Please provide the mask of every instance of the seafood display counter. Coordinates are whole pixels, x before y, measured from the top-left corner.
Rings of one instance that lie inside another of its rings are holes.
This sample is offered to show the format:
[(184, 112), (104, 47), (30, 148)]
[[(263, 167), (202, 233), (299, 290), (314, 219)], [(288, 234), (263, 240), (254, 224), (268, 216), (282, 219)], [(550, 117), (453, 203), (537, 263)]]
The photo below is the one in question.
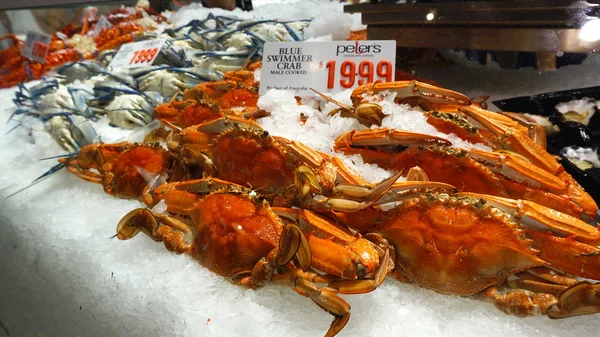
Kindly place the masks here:
[[(334, 336), (416, 335), (431, 336), (596, 336), (600, 328), (600, 253), (594, 193), (585, 193), (592, 183), (581, 179), (598, 160), (595, 147), (599, 54), (586, 54), (582, 61), (547, 72), (502, 69), (491, 61), (486, 66), (468, 60), (463, 51), (440, 51), (445, 65), (413, 64), (397, 71), (406, 81), (370, 83), (332, 95), (298, 98), (291, 91), (271, 90), (259, 96), (262, 45), (267, 42), (348, 40), (364, 29), (359, 15), (346, 14), (340, 2), (300, 1), (275, 2), (253, 0), (253, 12), (210, 10), (194, 3), (175, 12), (153, 13), (143, 3), (105, 15), (111, 26), (96, 32), (85, 60), (66, 57), (79, 52), (79, 43), (98, 23), (85, 17), (80, 26), (69, 27), (50, 49), (54, 65), (19, 58), (24, 43), (11, 36), (14, 44), (1, 52), (0, 105), (0, 284), (4, 290), (0, 304), (0, 336)], [(164, 43), (154, 52), (143, 52), (153, 66), (117, 71), (109, 67), (120, 45), (136, 40)], [(569, 164), (572, 144), (592, 148), (574, 170)], [(500, 109), (529, 115), (498, 114)]]

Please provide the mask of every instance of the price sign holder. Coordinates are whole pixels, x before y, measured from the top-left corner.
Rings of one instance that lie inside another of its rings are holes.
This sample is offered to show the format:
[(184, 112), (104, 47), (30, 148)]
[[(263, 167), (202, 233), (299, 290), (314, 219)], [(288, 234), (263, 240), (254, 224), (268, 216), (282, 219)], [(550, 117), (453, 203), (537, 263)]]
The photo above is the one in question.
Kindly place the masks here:
[(50, 35), (36, 32), (32, 31), (28, 31), (25, 42), (21, 51), (21, 55), (33, 61), (44, 63), (50, 47), (51, 37)]
[(299, 96), (315, 96), (310, 87), (322, 93), (333, 94), (367, 83), (376, 81), (389, 82), (394, 80), (396, 48), (396, 41), (344, 41), (322, 42), (300, 42), (266, 43), (264, 47), (259, 94), (264, 94), (269, 89), (292, 90)]
[(123, 68), (131, 68), (147, 66), (152, 64), (167, 41), (167, 39), (160, 39), (156, 40), (150, 40), (131, 43), (122, 45), (113, 58), (109, 66), (113, 70), (117, 70)]

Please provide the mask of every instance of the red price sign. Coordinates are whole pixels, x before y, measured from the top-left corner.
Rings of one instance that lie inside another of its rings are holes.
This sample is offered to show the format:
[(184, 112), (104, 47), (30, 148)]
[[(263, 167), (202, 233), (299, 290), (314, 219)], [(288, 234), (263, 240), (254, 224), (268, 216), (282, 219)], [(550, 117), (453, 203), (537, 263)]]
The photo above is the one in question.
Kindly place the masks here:
[(167, 40), (165, 39), (158, 39), (154, 40), (150, 40), (135, 42), (123, 45), (120, 48), (111, 61), (109, 68), (112, 70), (117, 70), (123, 68), (131, 68), (148, 66), (152, 64), (159, 53), (162, 47), (166, 44)]
[(152, 48), (148, 49), (140, 49), (135, 51), (129, 62), (129, 64), (133, 64), (144, 63), (152, 61), (160, 49), (158, 48)]
[(21, 50), (21, 55), (33, 61), (38, 62), (44, 63), (47, 54), (49, 50), (49, 46), (51, 42), (51, 35), (30, 31), (29, 31), (26, 38), (25, 42)]
[(40, 42), (35, 42), (33, 48), (32, 53), (33, 57), (40, 59), (45, 59), (46, 54), (48, 50), (48, 45), (43, 44)]
[(339, 69), (339, 74), (336, 74), (336, 60), (331, 60), (326, 63), (327, 73), (327, 89), (333, 89), (337, 80), (339, 79), (339, 83), (342, 88), (347, 89), (354, 87), (356, 84), (361, 85), (379, 80), (386, 82), (392, 81), (394, 69), (390, 61), (384, 60), (378, 61), (376, 65), (370, 60), (362, 60), (358, 65), (352, 60), (343, 60)]

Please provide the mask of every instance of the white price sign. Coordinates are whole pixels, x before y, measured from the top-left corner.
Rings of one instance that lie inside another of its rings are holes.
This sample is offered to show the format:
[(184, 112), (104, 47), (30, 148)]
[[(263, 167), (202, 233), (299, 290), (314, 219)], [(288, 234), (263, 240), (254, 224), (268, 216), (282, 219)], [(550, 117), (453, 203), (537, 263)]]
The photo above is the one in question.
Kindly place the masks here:
[(50, 47), (51, 39), (51, 35), (30, 31), (28, 31), (25, 42), (21, 51), (21, 55), (34, 61), (44, 63), (46, 57)]
[(264, 47), (259, 94), (264, 94), (269, 89), (288, 90), (293, 90), (297, 96), (315, 96), (310, 87), (322, 93), (333, 94), (344, 90), (354, 88), (363, 84), (378, 81), (389, 82), (394, 80), (396, 48), (396, 41), (351, 41), (266, 43)]
[(159, 39), (157, 40), (150, 40), (131, 43), (122, 45), (112, 60), (109, 66), (114, 70), (122, 68), (130, 68), (148, 66), (152, 64), (162, 48), (168, 39)]
[(92, 36), (97, 37), (102, 31), (103, 30), (108, 30), (112, 25), (104, 15), (102, 15), (98, 20), (98, 21), (92, 32)]

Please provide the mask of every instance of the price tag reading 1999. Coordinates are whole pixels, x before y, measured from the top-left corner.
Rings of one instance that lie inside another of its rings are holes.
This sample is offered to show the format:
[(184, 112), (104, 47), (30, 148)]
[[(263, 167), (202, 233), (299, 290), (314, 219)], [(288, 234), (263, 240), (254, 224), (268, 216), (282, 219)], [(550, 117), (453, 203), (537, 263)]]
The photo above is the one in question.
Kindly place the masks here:
[(134, 53), (129, 62), (130, 65), (135, 64), (141, 63), (145, 63), (149, 62), (154, 59), (156, 55), (160, 50), (159, 48), (150, 48), (146, 49), (141, 49), (134, 51)]
[(166, 39), (159, 39), (157, 40), (150, 40), (131, 43), (122, 45), (117, 53), (113, 58), (109, 66), (111, 69), (116, 70), (122, 68), (129, 68), (147, 66), (151, 65), (154, 61), (161, 49), (166, 44)]
[(314, 96), (311, 88), (325, 94), (333, 94), (368, 83), (393, 81), (395, 68), (396, 41), (368, 41), (303, 42), (279, 43), (266, 43), (263, 52), (263, 66), (261, 71), (260, 94), (264, 94), (268, 90), (273, 89), (294, 91), (297, 96)]
[(353, 60), (346, 60), (339, 64), (335, 60), (331, 60), (326, 63), (327, 72), (327, 89), (333, 89), (338, 81), (341, 88), (347, 89), (362, 85), (366, 83), (372, 83), (376, 81), (388, 82), (392, 81), (394, 73), (394, 68), (391, 62), (387, 60), (378, 61), (376, 64), (370, 60), (362, 60), (358, 64)]

